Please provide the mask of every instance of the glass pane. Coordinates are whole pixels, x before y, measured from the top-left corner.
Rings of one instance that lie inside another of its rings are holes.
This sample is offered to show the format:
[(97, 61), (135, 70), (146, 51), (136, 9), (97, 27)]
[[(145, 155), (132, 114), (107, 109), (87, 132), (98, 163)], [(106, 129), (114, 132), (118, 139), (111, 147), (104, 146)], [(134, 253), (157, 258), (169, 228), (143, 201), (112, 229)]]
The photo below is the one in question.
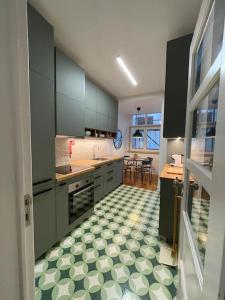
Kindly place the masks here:
[(195, 94), (208, 71), (211, 65), (212, 61), (211, 62), (212, 54), (212, 47), (213, 27), (214, 9), (214, 5), (209, 16), (205, 30), (200, 44), (196, 54), (195, 61), (194, 85), (194, 94)]
[(200, 185), (192, 173), (189, 180), (189, 190), (188, 209), (188, 213), (192, 227), (192, 228), (199, 253), (201, 262), (204, 267), (205, 253), (208, 236), (208, 224), (209, 218), (210, 200), (210, 196), (203, 186)]
[(160, 125), (161, 123), (161, 113), (154, 113), (152, 114), (147, 114), (147, 124), (150, 125)]
[(137, 125), (145, 125), (145, 114), (141, 114), (137, 115), (133, 115), (132, 118), (132, 125), (136, 126)]
[(132, 128), (131, 132), (132, 146), (131, 144), (133, 150), (134, 149), (144, 149), (144, 129), (138, 129), (141, 134), (142, 134), (143, 138), (133, 138), (133, 134), (135, 133), (137, 129), (133, 128)]
[(160, 144), (160, 129), (148, 129), (147, 132), (147, 150), (159, 150)]
[(194, 90), (193, 89), (194, 94), (198, 89), (201, 83), (220, 52), (222, 47), (224, 27), (224, 18), (225, 14), (223, 1), (216, 0), (213, 5), (207, 22), (206, 27), (204, 32), (198, 49), (196, 55), (195, 59)]
[(193, 113), (193, 128), (192, 132), (191, 153), (191, 158), (210, 170), (212, 170), (213, 164), (214, 149), (215, 141), (216, 129), (217, 115), (218, 103), (219, 83), (217, 83), (211, 90), (209, 94), (201, 101), (199, 106), (195, 110)]

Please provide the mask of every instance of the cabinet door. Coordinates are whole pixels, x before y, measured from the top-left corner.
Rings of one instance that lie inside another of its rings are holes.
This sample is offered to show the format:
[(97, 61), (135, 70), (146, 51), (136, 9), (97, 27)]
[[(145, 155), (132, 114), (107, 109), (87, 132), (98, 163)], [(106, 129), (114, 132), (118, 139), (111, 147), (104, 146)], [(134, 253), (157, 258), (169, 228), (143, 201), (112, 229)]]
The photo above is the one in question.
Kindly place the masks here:
[(97, 87), (97, 112), (101, 113), (102, 114), (103, 114), (108, 117), (109, 105), (109, 100), (108, 96), (104, 91)]
[(55, 244), (56, 240), (55, 211), (55, 189), (51, 186), (35, 193), (33, 197), (33, 202), (34, 224), (34, 235), (35, 257), (36, 259), (43, 254)]
[(62, 182), (57, 185), (56, 192), (56, 216), (57, 236), (57, 241), (59, 241), (68, 233), (69, 227), (68, 229), (69, 224), (68, 205), (68, 185), (66, 182)]
[(30, 93), (31, 115), (31, 131), (32, 153), (32, 161), (33, 179), (33, 183), (36, 184), (40, 182), (45, 181), (51, 180), (55, 178), (55, 132), (54, 89), (54, 82), (32, 71), (30, 71)]
[(85, 128), (96, 129), (97, 127), (97, 116), (96, 112), (91, 110), (87, 108), (85, 108)]
[(112, 97), (110, 98), (109, 107), (108, 116), (109, 120), (108, 118), (109, 126), (109, 131), (114, 132), (118, 131), (117, 130), (118, 116), (118, 102), (114, 99)]
[(28, 28), (29, 50), (29, 65), (30, 69), (35, 71), (39, 73), (52, 80), (54, 80), (54, 38), (53, 27), (28, 3)]
[(57, 121), (57, 134), (60, 135), (84, 137), (84, 102), (81, 102), (66, 96), (60, 93), (56, 93), (56, 106), (57, 111), (56, 115)]
[(84, 70), (80, 68), (77, 64), (58, 49), (56, 49), (56, 91), (78, 101), (84, 101), (85, 91), (85, 74)]
[(123, 160), (117, 160), (113, 162), (114, 170), (114, 178), (115, 188), (119, 186), (121, 183), (122, 185), (123, 179)]
[(109, 124), (108, 121), (108, 116), (100, 113), (97, 113), (97, 128), (95, 129), (106, 131), (108, 131)]
[(102, 174), (100, 173), (95, 173), (94, 176), (94, 200), (95, 204), (101, 200), (104, 196), (104, 178)]
[(94, 112), (96, 112), (97, 108), (97, 89), (94, 83), (92, 83), (87, 77), (85, 80), (85, 107)]
[(166, 72), (165, 98), (164, 113), (164, 121), (163, 136), (166, 138), (171, 138), (184, 137), (185, 135), (186, 106), (187, 98), (188, 75), (189, 61), (189, 54), (192, 35), (188, 35), (168, 42), (167, 47)]

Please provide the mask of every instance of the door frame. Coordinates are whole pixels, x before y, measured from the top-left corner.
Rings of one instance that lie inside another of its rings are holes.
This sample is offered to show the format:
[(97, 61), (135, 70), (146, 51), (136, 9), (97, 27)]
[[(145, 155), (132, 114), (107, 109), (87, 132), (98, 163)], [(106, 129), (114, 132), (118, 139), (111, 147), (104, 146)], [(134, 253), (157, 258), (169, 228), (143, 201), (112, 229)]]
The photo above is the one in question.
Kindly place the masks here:
[(15, 159), (15, 171), (17, 187), (16, 186), (17, 192), (18, 231), (19, 261), (21, 272), (21, 291), (22, 299), (26, 300), (30, 300), (34, 299), (35, 292), (34, 271), (35, 258), (34, 257), (34, 240), (33, 217), (33, 207), (31, 199), (30, 216), (30, 226), (25, 226), (25, 213), (24, 196), (29, 194), (32, 200), (32, 165), (31, 142), (30, 98), (29, 75), (28, 31), (27, 16), (27, 0), (13, 0), (13, 17), (10, 21), (9, 26), (13, 26), (14, 30), (13, 59), (13, 87), (15, 94), (12, 115), (12, 120), (14, 133), (16, 158)]
[[(189, 173), (193, 172), (197, 177), (202, 185), (206, 187), (207, 191), (214, 200), (210, 204), (210, 210), (208, 232), (208, 239), (205, 260), (205, 266), (203, 272), (199, 262), (197, 247), (194, 242), (189, 218), (187, 214), (188, 184), (184, 184), (183, 200), (181, 206), (180, 242), (179, 263), (180, 282), (178, 292), (178, 299), (188, 299), (188, 289), (192, 288), (187, 283), (185, 274), (187, 266), (185, 265), (184, 248), (188, 244), (194, 268), (190, 271), (194, 272), (197, 279), (197, 284), (200, 292), (197, 300), (204, 299), (224, 299), (223, 281), (225, 280), (225, 270), (222, 270), (224, 255), (225, 236), (224, 235), (225, 222), (221, 212), (225, 211), (225, 205), (221, 199), (225, 192), (225, 188), (222, 180), (225, 176), (224, 147), (225, 149), (225, 134), (224, 130), (225, 126), (224, 118), (225, 114), (225, 65), (221, 63), (225, 58), (225, 29), (223, 35), (223, 42), (221, 51), (219, 55), (212, 65), (194, 97), (192, 93), (193, 89), (194, 59), (195, 53), (200, 42), (212, 6), (214, 2), (213, 0), (204, 0), (201, 7), (190, 50), (188, 85), (185, 143), (184, 176), (184, 182), (188, 183)], [(214, 154), (214, 167), (212, 172), (210, 172), (199, 165), (189, 158), (190, 149), (191, 145), (190, 141), (192, 133), (192, 118), (191, 113), (198, 105), (208, 92), (218, 80), (220, 78), (219, 98), (217, 124)], [(218, 237), (217, 247), (215, 247), (215, 239), (214, 241), (215, 232), (220, 236), (220, 240)], [(211, 272), (207, 272), (210, 268)], [(216, 206), (215, 199), (217, 200)]]

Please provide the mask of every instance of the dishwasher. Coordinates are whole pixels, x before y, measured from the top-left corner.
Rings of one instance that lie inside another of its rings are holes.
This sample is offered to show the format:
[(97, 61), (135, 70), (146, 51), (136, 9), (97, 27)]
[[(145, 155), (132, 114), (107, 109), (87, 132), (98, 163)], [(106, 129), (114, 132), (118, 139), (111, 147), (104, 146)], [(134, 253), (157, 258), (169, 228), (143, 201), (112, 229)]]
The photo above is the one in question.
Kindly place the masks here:
[(94, 182), (93, 178), (87, 178), (89, 179), (84, 179), (73, 183), (68, 186), (68, 191), (69, 195), (68, 199), (69, 203), (68, 208), (69, 206), (69, 224), (71, 224), (75, 221), (82, 215), (89, 210), (94, 208)]

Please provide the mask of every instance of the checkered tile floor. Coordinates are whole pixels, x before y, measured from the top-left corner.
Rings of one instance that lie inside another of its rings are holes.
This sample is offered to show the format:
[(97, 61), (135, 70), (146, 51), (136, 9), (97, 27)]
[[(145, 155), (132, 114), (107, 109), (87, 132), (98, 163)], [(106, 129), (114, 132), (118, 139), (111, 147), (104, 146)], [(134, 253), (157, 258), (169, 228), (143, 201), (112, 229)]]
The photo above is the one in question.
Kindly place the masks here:
[(209, 216), (210, 200), (203, 199), (205, 200), (193, 197), (191, 217), (192, 228), (194, 233), (197, 245), (202, 263), (204, 265), (205, 256), (206, 246), (208, 231), (208, 222)]
[(154, 192), (138, 188), (122, 185), (106, 197), (95, 206), (94, 214), (87, 219), (68, 236), (56, 247), (52, 249), (44, 258), (37, 262), (35, 267), (36, 299), (54, 299), (61, 300), (72, 299), (87, 300), (91, 299), (135, 300), (139, 299), (166, 300), (176, 300), (176, 290), (178, 282), (177, 269), (158, 264), (160, 244), (158, 236), (159, 202), (159, 191)]

